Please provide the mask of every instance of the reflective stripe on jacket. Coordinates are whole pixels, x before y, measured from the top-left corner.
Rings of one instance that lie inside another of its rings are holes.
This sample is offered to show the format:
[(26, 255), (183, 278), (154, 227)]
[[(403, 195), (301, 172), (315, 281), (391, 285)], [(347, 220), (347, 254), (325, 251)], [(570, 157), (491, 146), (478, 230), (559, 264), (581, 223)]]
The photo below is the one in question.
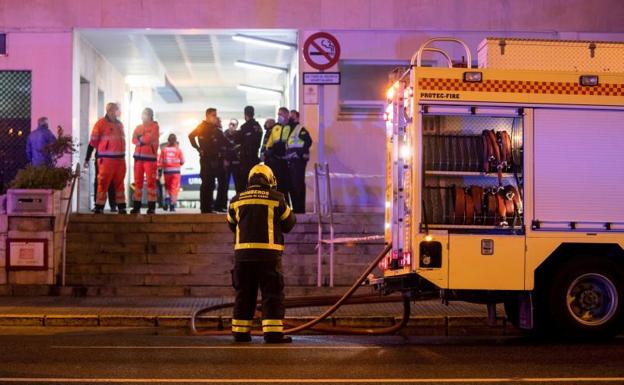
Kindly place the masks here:
[(291, 127), (288, 125), (284, 125), (276, 124), (272, 129), (267, 141), (266, 146), (266, 150), (272, 155), (278, 158), (284, 158), (286, 155), (287, 142), (289, 138), (291, 131)]
[(312, 140), (307, 129), (300, 124), (297, 124), (292, 133), (288, 138), (287, 142), (286, 153), (286, 159), (309, 159), (309, 149), (312, 144)]
[(93, 128), (89, 144), (96, 149), (96, 156), (99, 158), (124, 158), (126, 151), (126, 144), (123, 124), (117, 120), (112, 121), (105, 116), (97, 121)]
[(139, 125), (134, 129), (132, 141), (135, 146), (135, 149), (133, 157), (135, 160), (152, 161), (156, 161), (158, 157), (159, 137), (159, 127), (157, 121), (153, 121), (149, 123)]
[(163, 169), (164, 174), (179, 174), (181, 171), (181, 166), (185, 163), (184, 157), (179, 147), (167, 145), (161, 149), (158, 166)]
[(279, 259), (284, 249), (284, 234), (290, 231), (294, 226), (296, 221), (294, 213), (286, 203), (283, 194), (267, 187), (255, 185), (232, 198), (230, 206), (228, 210), (227, 219), (231, 229), (236, 233), (235, 256), (237, 261), (266, 260)]

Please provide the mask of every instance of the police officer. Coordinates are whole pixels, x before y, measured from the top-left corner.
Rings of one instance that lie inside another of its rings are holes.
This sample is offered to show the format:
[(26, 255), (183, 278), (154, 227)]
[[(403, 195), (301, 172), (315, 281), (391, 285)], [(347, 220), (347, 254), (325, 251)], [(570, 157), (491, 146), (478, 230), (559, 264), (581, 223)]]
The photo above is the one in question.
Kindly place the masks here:
[(245, 122), (241, 127), (239, 132), (240, 150), (240, 156), (242, 175), (246, 178), (252, 168), (253, 167), (260, 162), (259, 157), (259, 151), (262, 139), (262, 129), (259, 123), (255, 119), (255, 110), (253, 106), (246, 106), (244, 109), (244, 114)]
[(236, 342), (251, 342), (251, 329), (253, 316), (255, 312), (258, 286), (262, 294), (263, 333), (266, 343), (290, 343), (292, 339), (284, 335), (283, 319), (285, 314), (283, 289), (284, 283), (281, 266), (281, 258), (284, 247), (284, 233), (291, 231), (296, 222), (295, 216), (285, 201), (284, 196), (275, 190), (277, 182), (270, 168), (262, 163), (253, 167), (249, 174), (247, 190), (233, 198), (228, 211), (227, 218), (230, 229), (236, 233), (235, 256), (235, 264), (232, 276), (236, 297), (232, 322), (232, 331)]
[(305, 213), (306, 192), (305, 177), (306, 166), (309, 159), (309, 150), (313, 142), (309, 133), (305, 127), (299, 122), (299, 112), (296, 110), (291, 110), (289, 124), (291, 131), (287, 141), (286, 158), (288, 166), (290, 179), (290, 188), (289, 192), (292, 203), (293, 209), (295, 213)]
[(219, 176), (222, 169), (222, 163), (221, 156), (228, 143), (223, 133), (218, 127), (219, 122), (216, 108), (208, 108), (205, 113), (205, 118), (188, 136), (192, 146), (200, 153), (200, 175), (201, 179), (200, 196), (200, 207), (202, 213), (209, 213), (213, 212), (213, 196), (215, 188), (215, 179)]
[(241, 164), (241, 147), (240, 132), (238, 129), (238, 121), (232, 117), (228, 125), (228, 129), (224, 132), (225, 136), (228, 141), (228, 146), (226, 150), (224, 158), (225, 174), (225, 183), (229, 186), (230, 180), (233, 179), (234, 181), (236, 193), (240, 193), (245, 189), (246, 183), (246, 174), (243, 174)]
[(97, 121), (93, 128), (88, 146), (85, 163), (85, 168), (88, 168), (88, 162), (94, 150), (97, 154), (98, 173), (97, 178), (98, 179), (96, 197), (96, 203), (94, 213), (102, 213), (104, 208), (110, 186), (113, 186), (115, 191), (115, 198), (119, 214), (126, 214), (126, 204), (124, 179), (126, 171), (125, 155), (126, 147), (125, 134), (123, 125), (118, 119), (120, 112), (119, 104), (114, 103), (108, 103), (106, 107), (106, 115)]
[(281, 107), (278, 111), (278, 123), (271, 129), (271, 133), (268, 137), (265, 149), (265, 155), (268, 163), (275, 174), (278, 183), (277, 188), (284, 196), (287, 201), (290, 188), (290, 177), (288, 169), (288, 165), (286, 159), (286, 151), (288, 138), (291, 132), (291, 128), (289, 124), (290, 111), (285, 107)]

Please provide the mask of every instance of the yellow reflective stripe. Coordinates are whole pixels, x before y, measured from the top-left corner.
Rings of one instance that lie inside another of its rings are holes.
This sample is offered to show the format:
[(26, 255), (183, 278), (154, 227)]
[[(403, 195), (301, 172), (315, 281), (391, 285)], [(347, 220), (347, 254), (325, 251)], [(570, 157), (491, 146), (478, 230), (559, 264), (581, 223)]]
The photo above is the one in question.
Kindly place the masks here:
[(253, 321), (249, 320), (244, 320), (232, 319), (232, 325), (241, 326), (252, 326)]
[(262, 325), (265, 326), (282, 326), (283, 324), (283, 320), (279, 319), (266, 319), (262, 321)]
[(246, 327), (232, 326), (232, 332), (243, 333), (247, 333), (251, 331), (251, 327)]
[[(237, 246), (240, 241), (240, 225), (239, 225), (237, 226), (236, 227), (236, 245), (237, 243)], [(236, 207), (234, 208), (235, 212), (236, 222), (240, 224), (240, 215), (238, 207)]]
[(269, 245), (275, 245), (274, 240), (274, 207), (269, 206), (267, 209), (268, 211), (267, 227), (268, 229), (268, 241)]
[(279, 202), (274, 200), (259, 198), (255, 198), (251, 199), (245, 199), (237, 201), (231, 204), (231, 207), (235, 209), (239, 208), (240, 206), (247, 205), (266, 205), (270, 207), (277, 207), (279, 204)]
[(282, 326), (265, 326), (263, 327), (263, 331), (264, 333), (271, 332), (276, 332), (280, 333), (284, 331), (284, 327)]
[(226, 216), (228, 222), (232, 224), (235, 224), (236, 223), (232, 217), (231, 216), (228, 210), (227, 216), (227, 218)]
[(263, 243), (238, 243), (238, 235), (237, 238), (237, 242), (235, 246), (235, 250), (250, 249), (261, 249), (272, 250), (283, 251), (284, 249), (284, 245)]
[(283, 221), (288, 218), (288, 217), (291, 213), (291, 210), (289, 206), (287, 205), (286, 204), (286, 209), (282, 215), (281, 214), (280, 220)]

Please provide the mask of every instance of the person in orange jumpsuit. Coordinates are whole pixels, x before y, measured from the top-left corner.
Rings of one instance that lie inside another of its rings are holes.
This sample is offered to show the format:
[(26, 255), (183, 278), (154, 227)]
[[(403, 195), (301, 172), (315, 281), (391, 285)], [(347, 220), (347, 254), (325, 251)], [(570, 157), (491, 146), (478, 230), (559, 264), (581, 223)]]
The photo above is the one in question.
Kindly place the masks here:
[(181, 167), (185, 162), (183, 154), (178, 145), (176, 134), (169, 134), (167, 145), (161, 149), (159, 160), (159, 166), (163, 171), (165, 182), (165, 189), (167, 196), (165, 199), (164, 209), (174, 212), (180, 187), (180, 181)]
[(154, 119), (154, 114), (152, 108), (145, 108), (142, 113), (142, 124), (137, 126), (134, 131), (132, 141), (135, 146), (134, 159), (134, 179), (135, 189), (134, 193), (132, 214), (139, 214), (141, 209), (144, 180), (147, 180), (147, 197), (148, 207), (147, 214), (155, 214), (157, 193), (156, 188), (158, 151), (159, 145), (159, 125)]
[[(126, 214), (126, 204), (124, 180), (126, 171), (125, 154), (126, 156), (126, 144), (123, 124), (118, 119), (120, 112), (120, 106), (116, 103), (108, 103), (106, 107), (106, 115), (97, 121), (93, 128), (91, 135), (87, 152), (87, 159), (90, 159), (92, 153), (96, 149), (96, 162), (98, 162), (98, 180), (96, 196), (96, 204), (94, 213), (98, 214), (103, 213), (104, 206), (107, 199), (107, 193), (110, 185), (114, 186), (116, 200), (119, 214)], [(85, 167), (88, 167), (88, 162), (85, 162)]]

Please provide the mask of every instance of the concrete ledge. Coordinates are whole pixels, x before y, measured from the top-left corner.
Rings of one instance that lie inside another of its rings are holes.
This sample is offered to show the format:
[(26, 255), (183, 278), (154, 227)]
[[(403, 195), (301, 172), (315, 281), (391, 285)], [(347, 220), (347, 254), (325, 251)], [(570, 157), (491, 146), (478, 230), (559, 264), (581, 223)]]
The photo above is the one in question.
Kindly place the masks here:
[(125, 327), (146, 327), (157, 326), (157, 317), (153, 316), (134, 316), (127, 315), (101, 315), (99, 318), (99, 326), (116, 327), (122, 326)]
[(30, 314), (26, 315), (0, 315), (0, 326), (44, 326), (45, 315), (39, 315)]
[(96, 315), (49, 315), (44, 318), (44, 326), (59, 326), (66, 327), (73, 326), (86, 327), (99, 326), (99, 317)]

